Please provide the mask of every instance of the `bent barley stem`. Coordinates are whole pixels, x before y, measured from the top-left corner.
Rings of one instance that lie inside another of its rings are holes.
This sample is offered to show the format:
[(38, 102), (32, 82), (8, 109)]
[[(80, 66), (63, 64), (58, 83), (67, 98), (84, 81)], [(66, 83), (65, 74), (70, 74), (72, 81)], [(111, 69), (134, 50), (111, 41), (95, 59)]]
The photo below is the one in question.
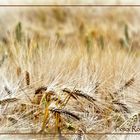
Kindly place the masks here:
[(48, 108), (51, 102), (50, 98), (51, 96), (51, 94), (46, 95), (48, 94), (46, 93), (45, 93), (41, 100), (41, 104), (45, 98), (46, 105), (45, 103), (45, 112), (43, 121), (41, 131), (44, 131), (46, 126), (47, 121), (49, 116), (49, 109)]
[(67, 96), (66, 97), (60, 107), (60, 109), (65, 107), (70, 99), (71, 96), (69, 95)]
[(46, 126), (47, 121), (49, 116), (49, 110), (47, 105), (46, 107), (44, 117), (42, 126), (41, 131), (44, 131)]
[(55, 115), (55, 120), (56, 124), (55, 125), (57, 133), (59, 134), (58, 139), (62, 140), (61, 139), (62, 137), (61, 130), (61, 120), (62, 122), (60, 113), (55, 112), (57, 113), (53, 114)]

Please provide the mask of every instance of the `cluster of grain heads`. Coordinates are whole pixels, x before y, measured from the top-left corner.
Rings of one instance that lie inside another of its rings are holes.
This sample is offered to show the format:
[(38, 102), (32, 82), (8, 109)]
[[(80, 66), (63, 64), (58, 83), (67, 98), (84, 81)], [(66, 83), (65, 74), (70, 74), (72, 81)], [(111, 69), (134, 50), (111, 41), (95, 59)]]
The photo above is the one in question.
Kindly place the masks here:
[[(124, 50), (113, 48), (108, 48), (101, 50), (100, 48), (92, 47), (92, 51), (87, 51), (84, 46), (65, 46), (64, 48), (57, 46), (54, 40), (49, 42), (41, 43), (31, 38), (30, 44), (25, 35), (24, 42), (20, 41), (22, 32), (21, 24), (18, 24), (15, 31), (17, 37), (10, 40), (9, 45), (6, 45), (4, 50), (7, 55), (6, 62), (2, 64), (0, 79), (0, 123), (2, 124), (0, 128), (1, 132), (11, 132), (20, 133), (24, 132), (31, 133), (49, 133), (51, 132), (58, 133), (60, 139), (66, 137), (63, 133), (74, 133), (74, 139), (90, 139), (85, 133), (95, 133), (116, 132), (122, 128), (128, 122), (130, 122), (130, 126), (125, 127), (129, 127), (139, 122), (133, 118), (133, 114), (139, 114), (139, 103), (140, 99), (139, 92), (139, 68), (140, 70), (139, 58), (130, 53), (130, 54)], [(99, 40), (101, 48), (105, 48), (103, 35)], [(63, 17), (63, 15), (56, 15), (58, 19)], [(91, 135), (91, 139), (95, 139), (99, 136), (93, 138)], [(127, 31), (126, 32), (126, 38), (128, 38)], [(88, 41), (87, 45), (91, 45)]]

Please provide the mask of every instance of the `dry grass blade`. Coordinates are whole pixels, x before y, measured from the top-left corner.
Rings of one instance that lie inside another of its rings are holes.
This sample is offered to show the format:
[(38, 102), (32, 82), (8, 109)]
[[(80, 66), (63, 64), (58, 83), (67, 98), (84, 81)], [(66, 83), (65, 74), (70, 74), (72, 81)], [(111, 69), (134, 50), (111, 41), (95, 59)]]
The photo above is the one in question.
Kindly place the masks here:
[(18, 120), (13, 117), (8, 117), (8, 119), (11, 123), (12, 121), (12, 124), (14, 124), (18, 122)]
[(126, 104), (115, 101), (113, 101), (113, 103), (120, 106), (125, 112), (130, 113), (130, 111), (127, 106)]
[(35, 113), (37, 109), (31, 109), (33, 110), (29, 111), (23, 115), (22, 114), (21, 118), (25, 118), (31, 115), (33, 115), (33, 113)]
[(54, 108), (49, 110), (52, 112), (63, 114), (71, 117), (77, 120), (81, 120), (79, 119), (81, 118), (76, 115), (66, 110), (58, 109)]
[(6, 99), (0, 100), (0, 104), (4, 105), (8, 103), (11, 103), (16, 102), (20, 99), (14, 98), (8, 98)]
[(100, 84), (100, 83), (97, 82), (95, 85), (95, 93), (98, 93), (99, 88)]
[(9, 90), (7, 86), (5, 86), (4, 89), (10, 97), (11, 94), (12, 96), (12, 91)]
[(123, 86), (118, 90), (115, 92), (113, 93), (115, 94), (119, 94), (117, 93), (121, 92), (129, 87), (134, 83), (135, 79), (133, 78), (131, 78), (131, 79), (127, 81), (124, 85), (125, 86)]

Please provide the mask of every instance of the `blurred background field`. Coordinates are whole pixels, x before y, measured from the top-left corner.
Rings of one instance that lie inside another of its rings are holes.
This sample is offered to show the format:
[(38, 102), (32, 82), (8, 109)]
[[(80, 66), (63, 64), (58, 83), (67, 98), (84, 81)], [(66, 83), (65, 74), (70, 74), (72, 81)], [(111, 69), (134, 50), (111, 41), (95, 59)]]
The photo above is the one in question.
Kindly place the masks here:
[(139, 47), (139, 41), (138, 43), (140, 31), (139, 26), (140, 15), (139, 8), (133, 7), (103, 7), (104, 8), (98, 7), (35, 7), (31, 8), (29, 7), (25, 7), (17, 8), (19, 7), (10, 8), (6, 7), (1, 14), (0, 27), (1, 25), (0, 31), (3, 33), (0, 35), (0, 39), (8, 42), (8, 31), (15, 30), (16, 27), (20, 22), (23, 33), (27, 34), (28, 38), (32, 38), (40, 40), (45, 40), (45, 41), (49, 40), (52, 36), (59, 40), (59, 44), (62, 48), (66, 43), (71, 44), (75, 42), (83, 45), (91, 44), (95, 47), (99, 46), (99, 47), (103, 48), (107, 46), (122, 48), (127, 49), (131, 46), (131, 49), (136, 51)]

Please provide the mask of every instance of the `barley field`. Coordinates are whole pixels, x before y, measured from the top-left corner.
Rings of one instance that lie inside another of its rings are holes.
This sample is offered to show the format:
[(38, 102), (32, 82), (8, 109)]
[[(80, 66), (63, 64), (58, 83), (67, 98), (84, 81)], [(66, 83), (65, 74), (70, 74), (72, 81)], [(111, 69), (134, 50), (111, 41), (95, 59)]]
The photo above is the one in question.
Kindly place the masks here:
[(140, 32), (140, 9), (137, 7), (114, 7), (109, 6), (103, 7), (79, 6), (44, 6), (20, 7), (16, 6), (14, 7), (0, 7), (0, 139), (8, 140), (12, 139), (47, 140), (51, 139), (66, 140), (138, 140), (140, 132), (140, 45), (139, 38)]

